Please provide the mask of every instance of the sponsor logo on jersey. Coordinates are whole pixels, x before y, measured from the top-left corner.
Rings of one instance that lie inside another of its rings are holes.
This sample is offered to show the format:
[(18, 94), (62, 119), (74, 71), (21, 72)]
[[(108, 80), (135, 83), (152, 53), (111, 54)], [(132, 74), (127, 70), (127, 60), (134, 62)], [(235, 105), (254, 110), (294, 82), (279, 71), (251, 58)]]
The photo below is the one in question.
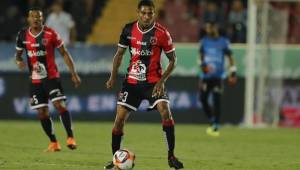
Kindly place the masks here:
[(131, 48), (131, 51), (130, 51), (132, 55), (148, 56), (154, 55), (153, 54), (153, 52), (149, 50), (142, 50), (135, 48)]
[(132, 63), (131, 69), (129, 71), (129, 77), (133, 79), (135, 79), (139, 81), (145, 81), (146, 79), (146, 65), (141, 62), (143, 61), (137, 60), (136, 62)]
[(32, 67), (32, 74), (31, 78), (35, 80), (38, 79), (42, 79), (47, 77), (47, 73), (46, 68), (44, 64), (40, 62), (37, 62), (33, 64)]
[(136, 43), (139, 45), (143, 45), (146, 46), (147, 44), (147, 42), (142, 42), (138, 40)]
[(42, 43), (45, 47), (48, 43), (48, 39), (42, 39)]
[(42, 50), (36, 51), (28, 50), (27, 53), (28, 56), (30, 57), (37, 56), (35, 57), (44, 56), (48, 53), (47, 52)]
[(157, 38), (155, 37), (150, 37), (150, 41), (151, 45), (156, 45), (157, 43)]
[(29, 44), (31, 42), (29, 41), (24, 41), (21, 43), (25, 44)]
[(41, 45), (38, 43), (33, 43), (29, 46), (34, 47), (39, 47)]

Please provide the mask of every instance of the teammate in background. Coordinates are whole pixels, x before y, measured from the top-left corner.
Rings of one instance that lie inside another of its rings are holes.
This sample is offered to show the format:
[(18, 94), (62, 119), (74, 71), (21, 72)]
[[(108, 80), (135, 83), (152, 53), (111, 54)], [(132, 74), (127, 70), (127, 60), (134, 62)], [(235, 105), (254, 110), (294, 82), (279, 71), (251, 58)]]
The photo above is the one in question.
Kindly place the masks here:
[[(219, 35), (219, 31), (217, 25), (214, 23), (206, 23), (206, 35), (200, 42), (200, 57), (202, 73), (200, 76), (199, 86), (200, 90), (200, 100), (202, 104), (204, 111), (206, 115), (210, 121), (211, 126), (206, 130), (207, 134), (214, 136), (220, 136), (219, 127), (221, 108), (221, 96), (223, 92), (223, 80), (226, 76), (225, 69), (225, 56), (227, 56), (230, 64), (228, 81), (229, 85), (235, 85), (237, 80), (236, 77), (236, 66), (234, 65), (234, 61), (232, 57), (232, 53), (230, 48), (228, 39)], [(213, 110), (209, 105), (208, 100), (211, 93), (213, 96)]]
[(67, 109), (65, 103), (66, 97), (64, 94), (60, 81), (60, 77), (54, 57), (55, 48), (57, 48), (64, 59), (71, 73), (73, 82), (76, 88), (80, 85), (81, 81), (75, 69), (72, 58), (65, 47), (63, 42), (58, 34), (52, 29), (44, 25), (43, 24), (43, 14), (41, 10), (37, 8), (34, 8), (28, 11), (28, 19), (29, 27), (20, 31), (19, 32), (16, 41), (16, 64), (21, 69), (26, 69), (26, 64), (22, 57), (23, 50), (26, 54), (28, 67), (31, 74), (30, 93), (30, 100), (31, 108), (37, 110), (40, 121), (43, 129), (49, 138), (51, 142), (48, 147), (47, 151), (52, 152), (61, 150), (61, 146), (57, 140), (53, 130), (53, 122), (49, 116), (48, 105), (49, 98), (58, 112), (59, 112), (61, 120), (67, 133), (67, 146), (71, 149), (76, 149), (76, 143), (74, 139), (70, 114)]
[[(174, 155), (175, 142), (174, 121), (170, 110), (168, 97), (164, 85), (166, 81), (175, 67), (176, 63), (175, 49), (169, 32), (159, 24), (154, 21), (155, 9), (153, 2), (149, 0), (141, 0), (138, 5), (137, 14), (138, 12), (138, 20), (128, 24), (124, 27), (119, 40), (118, 48), (113, 60), (113, 65), (110, 77), (106, 84), (107, 88), (111, 89), (115, 84), (119, 68), (124, 54), (127, 48), (129, 48), (131, 58), (127, 74), (123, 83), (123, 86), (118, 98), (116, 116), (112, 132), (112, 152), (113, 154), (120, 149), (121, 142), (123, 135), (123, 131), (124, 125), (130, 112), (136, 111), (143, 99), (147, 99), (150, 104), (149, 109), (157, 109), (161, 115), (163, 131), (168, 145), (168, 163), (171, 168), (182, 169), (183, 165)], [(169, 64), (164, 72), (162, 71), (161, 62), (161, 51), (164, 51), (169, 60)], [(114, 167), (113, 163), (109, 162), (110, 163), (103, 168), (105, 169), (113, 169)]]

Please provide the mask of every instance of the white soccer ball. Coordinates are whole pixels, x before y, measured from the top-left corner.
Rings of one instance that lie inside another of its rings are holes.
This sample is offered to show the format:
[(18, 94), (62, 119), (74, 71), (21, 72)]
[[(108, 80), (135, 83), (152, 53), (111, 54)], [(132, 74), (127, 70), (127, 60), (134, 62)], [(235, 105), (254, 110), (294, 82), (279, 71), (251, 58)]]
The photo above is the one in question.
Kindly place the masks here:
[(134, 153), (126, 149), (121, 149), (117, 151), (116, 151), (114, 155), (113, 156), (113, 163), (118, 170), (129, 170), (133, 169), (134, 165), (135, 155)]

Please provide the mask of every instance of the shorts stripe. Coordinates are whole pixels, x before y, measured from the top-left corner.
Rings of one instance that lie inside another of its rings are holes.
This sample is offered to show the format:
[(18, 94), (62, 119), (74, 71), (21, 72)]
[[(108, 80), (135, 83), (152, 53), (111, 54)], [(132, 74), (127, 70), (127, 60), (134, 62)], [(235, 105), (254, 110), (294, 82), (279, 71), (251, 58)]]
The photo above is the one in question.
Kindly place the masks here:
[(32, 110), (44, 107), (48, 107), (48, 104), (37, 104), (39, 105), (31, 106), (31, 108)]
[(153, 109), (158, 103), (163, 101), (169, 103), (169, 100), (165, 99), (159, 99), (155, 101), (152, 106), (149, 106), (148, 109)]
[(62, 96), (58, 97), (51, 99), (51, 102), (58, 101), (56, 100), (66, 99), (66, 96)]
[(135, 111), (137, 111), (137, 108), (126, 103), (120, 102), (118, 100), (117, 104), (120, 105), (124, 106), (131, 109)]

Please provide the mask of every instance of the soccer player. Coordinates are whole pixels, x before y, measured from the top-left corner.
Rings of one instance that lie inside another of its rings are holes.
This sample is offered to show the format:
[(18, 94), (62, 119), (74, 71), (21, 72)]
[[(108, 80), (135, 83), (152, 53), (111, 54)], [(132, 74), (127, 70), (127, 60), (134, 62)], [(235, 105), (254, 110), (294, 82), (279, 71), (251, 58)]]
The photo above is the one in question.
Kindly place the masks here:
[(54, 56), (55, 48), (57, 48), (64, 59), (71, 73), (73, 82), (76, 88), (80, 85), (81, 81), (75, 69), (72, 58), (65, 47), (63, 42), (58, 34), (52, 29), (44, 25), (43, 24), (43, 14), (41, 10), (37, 8), (29, 10), (27, 19), (29, 24), (28, 28), (23, 29), (18, 33), (16, 41), (16, 65), (21, 69), (25, 69), (26, 65), (22, 57), (23, 50), (25, 51), (27, 58), (27, 62), (30, 73), (31, 82), (30, 85), (30, 100), (31, 108), (37, 110), (40, 121), (43, 129), (51, 141), (47, 150), (49, 152), (60, 151), (61, 147), (55, 136), (53, 129), (53, 122), (49, 116), (48, 105), (49, 98), (58, 112), (59, 112), (61, 120), (67, 133), (67, 146), (71, 149), (76, 149), (76, 143), (73, 134), (71, 118), (65, 103), (66, 97), (63, 91), (60, 80), (60, 75), (58, 71)]
[[(225, 71), (225, 56), (227, 56), (230, 64), (228, 81), (229, 85), (233, 85), (237, 82), (236, 75), (236, 66), (234, 65), (234, 61), (232, 57), (232, 52), (229, 46), (229, 41), (224, 37), (219, 35), (218, 26), (214, 23), (207, 23), (205, 29), (207, 34), (200, 42), (200, 57), (202, 73), (200, 76), (199, 86), (200, 90), (200, 100), (202, 104), (204, 111), (206, 115), (210, 121), (211, 127), (207, 128), (206, 133), (213, 136), (220, 136), (219, 127), (221, 108), (221, 96), (223, 92), (223, 80), (226, 76)], [(214, 95), (213, 96), (213, 109), (209, 106), (208, 99), (210, 94)]]
[[(124, 81), (123, 86), (118, 98), (115, 122), (112, 131), (112, 152), (113, 154), (120, 149), (121, 140), (123, 136), (123, 130), (125, 122), (131, 111), (136, 111), (143, 99), (147, 99), (150, 104), (149, 109), (157, 109), (161, 115), (163, 131), (167, 141), (168, 149), (168, 163), (171, 168), (182, 169), (183, 165), (174, 155), (175, 142), (174, 123), (170, 109), (168, 97), (164, 85), (166, 81), (175, 67), (176, 63), (175, 49), (170, 35), (168, 31), (154, 20), (155, 12), (154, 13), (155, 8), (153, 2), (149, 0), (141, 0), (138, 5), (137, 13), (138, 15), (138, 20), (128, 24), (126, 24), (121, 33), (117, 51), (114, 56), (112, 69), (110, 77), (106, 84), (107, 88), (111, 89), (115, 84), (118, 71), (120, 65), (124, 54), (127, 48), (129, 48), (131, 58), (127, 73)], [(162, 71), (161, 60), (161, 55), (162, 49), (169, 60), (169, 64), (164, 72)], [(110, 169), (114, 168), (113, 163), (111, 162), (103, 168), (106, 169)]]

